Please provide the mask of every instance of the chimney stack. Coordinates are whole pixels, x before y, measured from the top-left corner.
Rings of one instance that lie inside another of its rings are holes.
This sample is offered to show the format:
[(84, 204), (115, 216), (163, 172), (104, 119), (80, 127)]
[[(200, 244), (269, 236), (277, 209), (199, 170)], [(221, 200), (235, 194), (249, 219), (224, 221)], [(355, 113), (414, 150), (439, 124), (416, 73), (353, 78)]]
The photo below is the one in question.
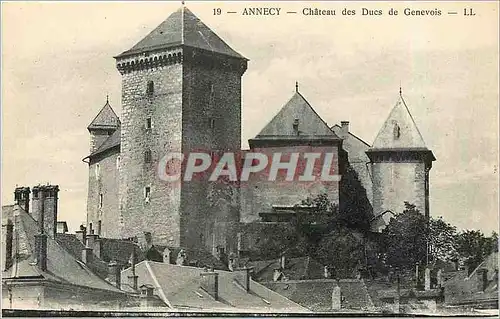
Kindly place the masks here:
[(128, 275), (129, 285), (135, 290), (139, 289), (138, 288), (138, 277), (136, 274), (135, 265), (136, 267), (137, 259), (136, 261), (137, 258), (135, 249), (136, 249), (135, 245), (134, 244), (132, 251), (129, 261), (131, 265), (132, 275)]
[(45, 233), (54, 239), (57, 229), (58, 196), (59, 189), (58, 185), (34, 186), (32, 190), (33, 194), (32, 205), (32, 215), (34, 219), (38, 221), (40, 232)]
[(96, 257), (101, 258), (101, 241), (98, 235), (96, 234), (89, 234), (87, 235), (86, 236), (86, 246), (94, 250), (93, 251), (93, 252)]
[(15, 203), (21, 207), (25, 212), (29, 213), (29, 208), (30, 194), (31, 192), (29, 187), (17, 187), (14, 192), (15, 198)]
[(84, 247), (82, 251), (82, 259), (83, 263), (88, 264), (86, 265), (93, 263), (93, 249), (87, 246), (88, 247)]
[(201, 287), (204, 290), (216, 300), (218, 300), (218, 276), (219, 274), (215, 272), (205, 272), (200, 274), (202, 276)]
[(81, 225), (80, 224), (80, 229), (76, 231), (75, 230), (76, 236), (82, 244), (86, 245), (86, 239), (87, 231), (85, 226)]
[(113, 261), (110, 261), (108, 265), (108, 280), (113, 284), (119, 289), (120, 289), (121, 277), (121, 268), (117, 262)]
[(342, 138), (346, 138), (348, 136), (349, 132), (349, 121), (341, 121), (341, 126)]
[(40, 232), (43, 228), (43, 213), (44, 195), (43, 186), (37, 185), (39, 186), (34, 186), (32, 189), (32, 211), (31, 213), (33, 218), (39, 223), (39, 226)]
[(244, 287), (247, 293), (250, 292), (250, 285), (251, 277), (250, 275), (252, 268), (243, 267), (245, 268), (235, 269), (234, 274), (235, 272), (235, 280)]
[(6, 255), (2, 255), (4, 262), (4, 270), (8, 269), (12, 266), (13, 262), (13, 233), (14, 227), (13, 223), (11, 219), (7, 219), (7, 223), (4, 225), (2, 225), (3, 230), (2, 231), (2, 235), (4, 236), (2, 242), (4, 246), (4, 254)]
[(43, 233), (39, 234), (35, 234), (35, 251), (37, 263), (40, 270), (45, 271), (47, 270), (47, 235)]
[(171, 261), (171, 251), (169, 247), (166, 247), (163, 252), (163, 263), (169, 264), (173, 263)]

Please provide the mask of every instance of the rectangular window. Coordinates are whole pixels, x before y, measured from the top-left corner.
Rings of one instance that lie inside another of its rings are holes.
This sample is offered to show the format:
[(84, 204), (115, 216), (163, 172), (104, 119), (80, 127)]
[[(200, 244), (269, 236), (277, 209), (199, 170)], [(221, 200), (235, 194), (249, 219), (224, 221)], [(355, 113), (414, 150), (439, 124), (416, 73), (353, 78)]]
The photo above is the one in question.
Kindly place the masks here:
[(151, 188), (148, 186), (144, 188), (144, 198), (146, 203), (149, 203), (150, 199), (151, 192)]
[(213, 130), (215, 126), (215, 119), (211, 118), (210, 119), (210, 129), (212, 129)]
[(150, 150), (146, 150), (144, 154), (144, 159), (145, 163), (151, 163), (152, 161), (152, 155)]
[(100, 177), (100, 165), (98, 162), (95, 167), (95, 171), (96, 179), (99, 179)]
[(101, 209), (103, 206), (103, 194), (101, 194), (103, 193), (99, 194), (99, 208)]
[(150, 117), (146, 119), (146, 129), (151, 129), (152, 127), (152, 121)]

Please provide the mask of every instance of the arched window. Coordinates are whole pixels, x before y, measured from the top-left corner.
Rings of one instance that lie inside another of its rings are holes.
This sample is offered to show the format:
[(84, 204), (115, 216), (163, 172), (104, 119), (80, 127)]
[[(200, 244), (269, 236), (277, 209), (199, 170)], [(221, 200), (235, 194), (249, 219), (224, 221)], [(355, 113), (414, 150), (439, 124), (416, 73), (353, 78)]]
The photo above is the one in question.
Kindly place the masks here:
[(147, 95), (152, 95), (154, 92), (154, 82), (152, 81), (148, 81), (147, 85), (147, 89), (146, 91)]

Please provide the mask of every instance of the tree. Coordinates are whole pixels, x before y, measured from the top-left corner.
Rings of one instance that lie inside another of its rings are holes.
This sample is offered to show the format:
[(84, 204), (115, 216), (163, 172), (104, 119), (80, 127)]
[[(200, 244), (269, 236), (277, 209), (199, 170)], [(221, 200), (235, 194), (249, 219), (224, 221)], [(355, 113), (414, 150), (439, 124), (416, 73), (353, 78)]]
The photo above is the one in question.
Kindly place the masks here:
[(416, 263), (425, 264), (427, 252), (427, 221), (424, 215), (419, 212), (415, 205), (405, 202), (405, 208), (403, 212), (392, 218), (387, 226), (382, 233), (384, 238), (385, 254), (385, 261), (386, 265), (408, 270), (413, 269)]
[(337, 228), (324, 236), (319, 243), (316, 250), (314, 250), (314, 258), (324, 265), (326, 265), (332, 270), (332, 275), (338, 278), (352, 278), (357, 274), (359, 266), (364, 265), (364, 244), (362, 238), (355, 236), (351, 230), (345, 227), (337, 227)]
[(458, 259), (458, 254), (456, 241), (457, 231), (456, 227), (444, 221), (442, 217), (436, 218), (431, 218), (429, 222), (429, 227), (430, 235), (429, 239), (430, 253), (432, 257), (433, 261), (440, 260), (446, 262), (450, 262)]
[(475, 230), (466, 230), (456, 236), (457, 250), (460, 258), (469, 269), (471, 271), (477, 267), (488, 255), (495, 251), (498, 251), (498, 235), (494, 231), (491, 237), (485, 237), (481, 231)]

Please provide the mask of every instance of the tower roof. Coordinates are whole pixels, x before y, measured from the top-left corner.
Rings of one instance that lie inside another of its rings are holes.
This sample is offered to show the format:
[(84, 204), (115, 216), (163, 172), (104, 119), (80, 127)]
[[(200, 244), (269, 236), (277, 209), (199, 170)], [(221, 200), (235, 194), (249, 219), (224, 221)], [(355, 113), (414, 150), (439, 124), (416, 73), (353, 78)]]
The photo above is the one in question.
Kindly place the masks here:
[(104, 129), (102, 130), (111, 129), (115, 129), (120, 126), (120, 121), (118, 117), (110, 105), (107, 99), (106, 103), (93, 120), (88, 126), (88, 130), (99, 129)]
[(339, 139), (339, 137), (333, 132), (302, 95), (297, 90), (292, 97), (282, 108), (277, 114), (260, 132), (254, 139), (275, 139), (291, 137), (298, 138), (304, 137), (311, 138), (328, 138)]
[(130, 49), (120, 54), (118, 57), (141, 53), (148, 51), (183, 45), (218, 53), (238, 58), (245, 59), (244, 57), (235, 51), (188, 9), (183, 6), (173, 13), (157, 27)]
[(428, 150), (414, 120), (400, 92), (400, 95), (396, 104), (393, 108), (376, 137), (373, 144), (372, 149), (417, 149)]

